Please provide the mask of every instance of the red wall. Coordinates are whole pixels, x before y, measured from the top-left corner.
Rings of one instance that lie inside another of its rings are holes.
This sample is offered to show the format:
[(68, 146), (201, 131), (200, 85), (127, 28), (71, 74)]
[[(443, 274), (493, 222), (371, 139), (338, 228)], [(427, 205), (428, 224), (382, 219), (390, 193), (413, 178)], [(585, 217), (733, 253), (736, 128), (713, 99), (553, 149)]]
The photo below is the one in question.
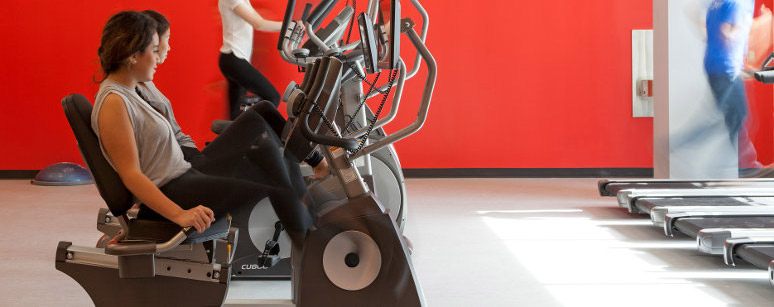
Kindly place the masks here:
[[(771, 104), (774, 100), (774, 92), (771, 85), (765, 85), (749, 79), (746, 83), (750, 113), (747, 125), (750, 137), (754, 144), (758, 155), (758, 160), (764, 164), (771, 164), (774, 160), (774, 105)], [(773, 0), (756, 0), (756, 8), (763, 4), (770, 8), (772, 7)], [(756, 16), (760, 13), (757, 9)]]
[(747, 126), (751, 140), (753, 141), (758, 157), (758, 161), (765, 165), (771, 164), (774, 160), (774, 107), (772, 104), (774, 93), (771, 85), (764, 85), (751, 80), (747, 84), (748, 102), (750, 106), (750, 114)]
[[(492, 2), (425, 0), (423, 4), (432, 17), (428, 45), (439, 65), (439, 74), (428, 121), (419, 133), (397, 144), (404, 168), (511, 168), (652, 167), (652, 119), (631, 118), (631, 30), (652, 28), (651, 0), (525, 1)], [(225, 83), (216, 65), (221, 31), (216, 1), (127, 0), (71, 2), (31, 0), (9, 0), (0, 11), (0, 27), (5, 35), (0, 53), (3, 68), (0, 77), (0, 95), (3, 99), (0, 121), (0, 169), (40, 169), (53, 162), (81, 160), (59, 102), (64, 95), (77, 92), (93, 98), (98, 86), (90, 80), (98, 70), (97, 50), (101, 27), (110, 15), (120, 10), (153, 8), (165, 14), (172, 23), (172, 49), (169, 60), (159, 68), (154, 82), (172, 101), (182, 128), (201, 144), (214, 137), (208, 131), (211, 120), (225, 117)], [(281, 61), (275, 49), (277, 34), (256, 33), (254, 64), (262, 70), (282, 93), (288, 81), (301, 79), (295, 67)], [(425, 75), (424, 68), (416, 78), (408, 81), (401, 109), (403, 113), (387, 130), (413, 122)], [(253, 1), (266, 18), (279, 19), (284, 11), (284, 1)], [(756, 98), (766, 99), (769, 123), (771, 118), (771, 88), (757, 91)], [(403, 0), (404, 15), (420, 20), (408, 1)], [(771, 143), (771, 127), (763, 129), (755, 136)], [(403, 49), (409, 54), (408, 40), (403, 36)]]

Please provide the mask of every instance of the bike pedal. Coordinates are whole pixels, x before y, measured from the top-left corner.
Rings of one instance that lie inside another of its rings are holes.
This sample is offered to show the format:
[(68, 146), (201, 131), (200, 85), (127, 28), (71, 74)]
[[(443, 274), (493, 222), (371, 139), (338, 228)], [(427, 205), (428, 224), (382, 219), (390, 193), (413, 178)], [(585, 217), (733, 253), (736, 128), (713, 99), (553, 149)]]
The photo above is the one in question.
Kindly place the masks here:
[(267, 240), (267, 241), (264, 248), (264, 254), (273, 255), (278, 255), (280, 250), (280, 247), (277, 241), (269, 240)]
[(260, 268), (264, 269), (272, 267), (278, 263), (281, 259), (278, 255), (269, 255), (267, 256), (260, 256), (258, 260), (258, 265), (259, 263)]

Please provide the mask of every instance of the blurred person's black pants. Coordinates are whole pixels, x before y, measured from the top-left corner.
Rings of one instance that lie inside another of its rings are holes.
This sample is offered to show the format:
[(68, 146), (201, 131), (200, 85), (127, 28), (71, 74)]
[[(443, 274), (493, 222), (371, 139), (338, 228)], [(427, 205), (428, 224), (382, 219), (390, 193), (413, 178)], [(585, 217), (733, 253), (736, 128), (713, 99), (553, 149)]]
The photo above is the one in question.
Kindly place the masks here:
[(738, 141), (739, 157), (739, 166), (742, 168), (758, 168), (762, 166), (757, 160), (757, 153), (748, 135), (748, 132), (745, 126), (745, 122), (748, 112), (748, 105), (746, 91), (744, 82), (741, 76), (709, 75), (708, 79), (716, 104), (723, 115), (726, 124), (729, 131), (729, 137), (731, 142)]

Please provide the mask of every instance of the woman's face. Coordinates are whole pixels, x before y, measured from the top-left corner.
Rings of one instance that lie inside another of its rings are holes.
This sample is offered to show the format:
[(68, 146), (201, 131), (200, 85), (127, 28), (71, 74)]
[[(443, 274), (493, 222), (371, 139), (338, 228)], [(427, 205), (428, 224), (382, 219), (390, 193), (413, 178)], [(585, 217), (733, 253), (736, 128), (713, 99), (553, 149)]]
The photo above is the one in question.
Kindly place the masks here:
[(152, 42), (146, 49), (133, 55), (130, 60), (132, 61), (132, 71), (136, 79), (140, 82), (152, 81), (156, 66), (159, 62), (159, 35), (154, 33)]
[(165, 33), (161, 34), (159, 44), (159, 57), (160, 59), (158, 64), (162, 64), (166, 60), (168, 53), (171, 49), (171, 48), (169, 44), (170, 34), (170, 30), (168, 29)]

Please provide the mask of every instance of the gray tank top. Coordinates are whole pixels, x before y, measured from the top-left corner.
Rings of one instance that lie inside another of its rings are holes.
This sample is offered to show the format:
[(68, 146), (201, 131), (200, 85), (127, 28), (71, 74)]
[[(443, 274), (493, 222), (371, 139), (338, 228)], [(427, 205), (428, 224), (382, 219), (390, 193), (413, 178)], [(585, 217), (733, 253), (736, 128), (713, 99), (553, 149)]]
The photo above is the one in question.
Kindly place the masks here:
[(174, 115), (169, 99), (166, 97), (157, 89), (152, 81), (149, 81), (138, 84), (137, 90), (142, 96), (152, 107), (161, 112), (162, 115), (169, 121), (172, 128), (175, 133), (175, 136), (180, 146), (196, 148), (196, 145), (190, 136), (183, 133)]
[(160, 187), (183, 174), (191, 168), (191, 164), (184, 160), (183, 153), (176, 139), (175, 134), (168, 120), (139, 96), (135, 90), (112, 80), (106, 79), (101, 84), (95, 100), (95, 104), (91, 116), (93, 130), (100, 141), (100, 145), (103, 154), (114, 169), (115, 167), (102, 146), (98, 124), (98, 115), (104, 101), (108, 94), (113, 93), (118, 95), (124, 101), (134, 132), (141, 170), (156, 186)]

